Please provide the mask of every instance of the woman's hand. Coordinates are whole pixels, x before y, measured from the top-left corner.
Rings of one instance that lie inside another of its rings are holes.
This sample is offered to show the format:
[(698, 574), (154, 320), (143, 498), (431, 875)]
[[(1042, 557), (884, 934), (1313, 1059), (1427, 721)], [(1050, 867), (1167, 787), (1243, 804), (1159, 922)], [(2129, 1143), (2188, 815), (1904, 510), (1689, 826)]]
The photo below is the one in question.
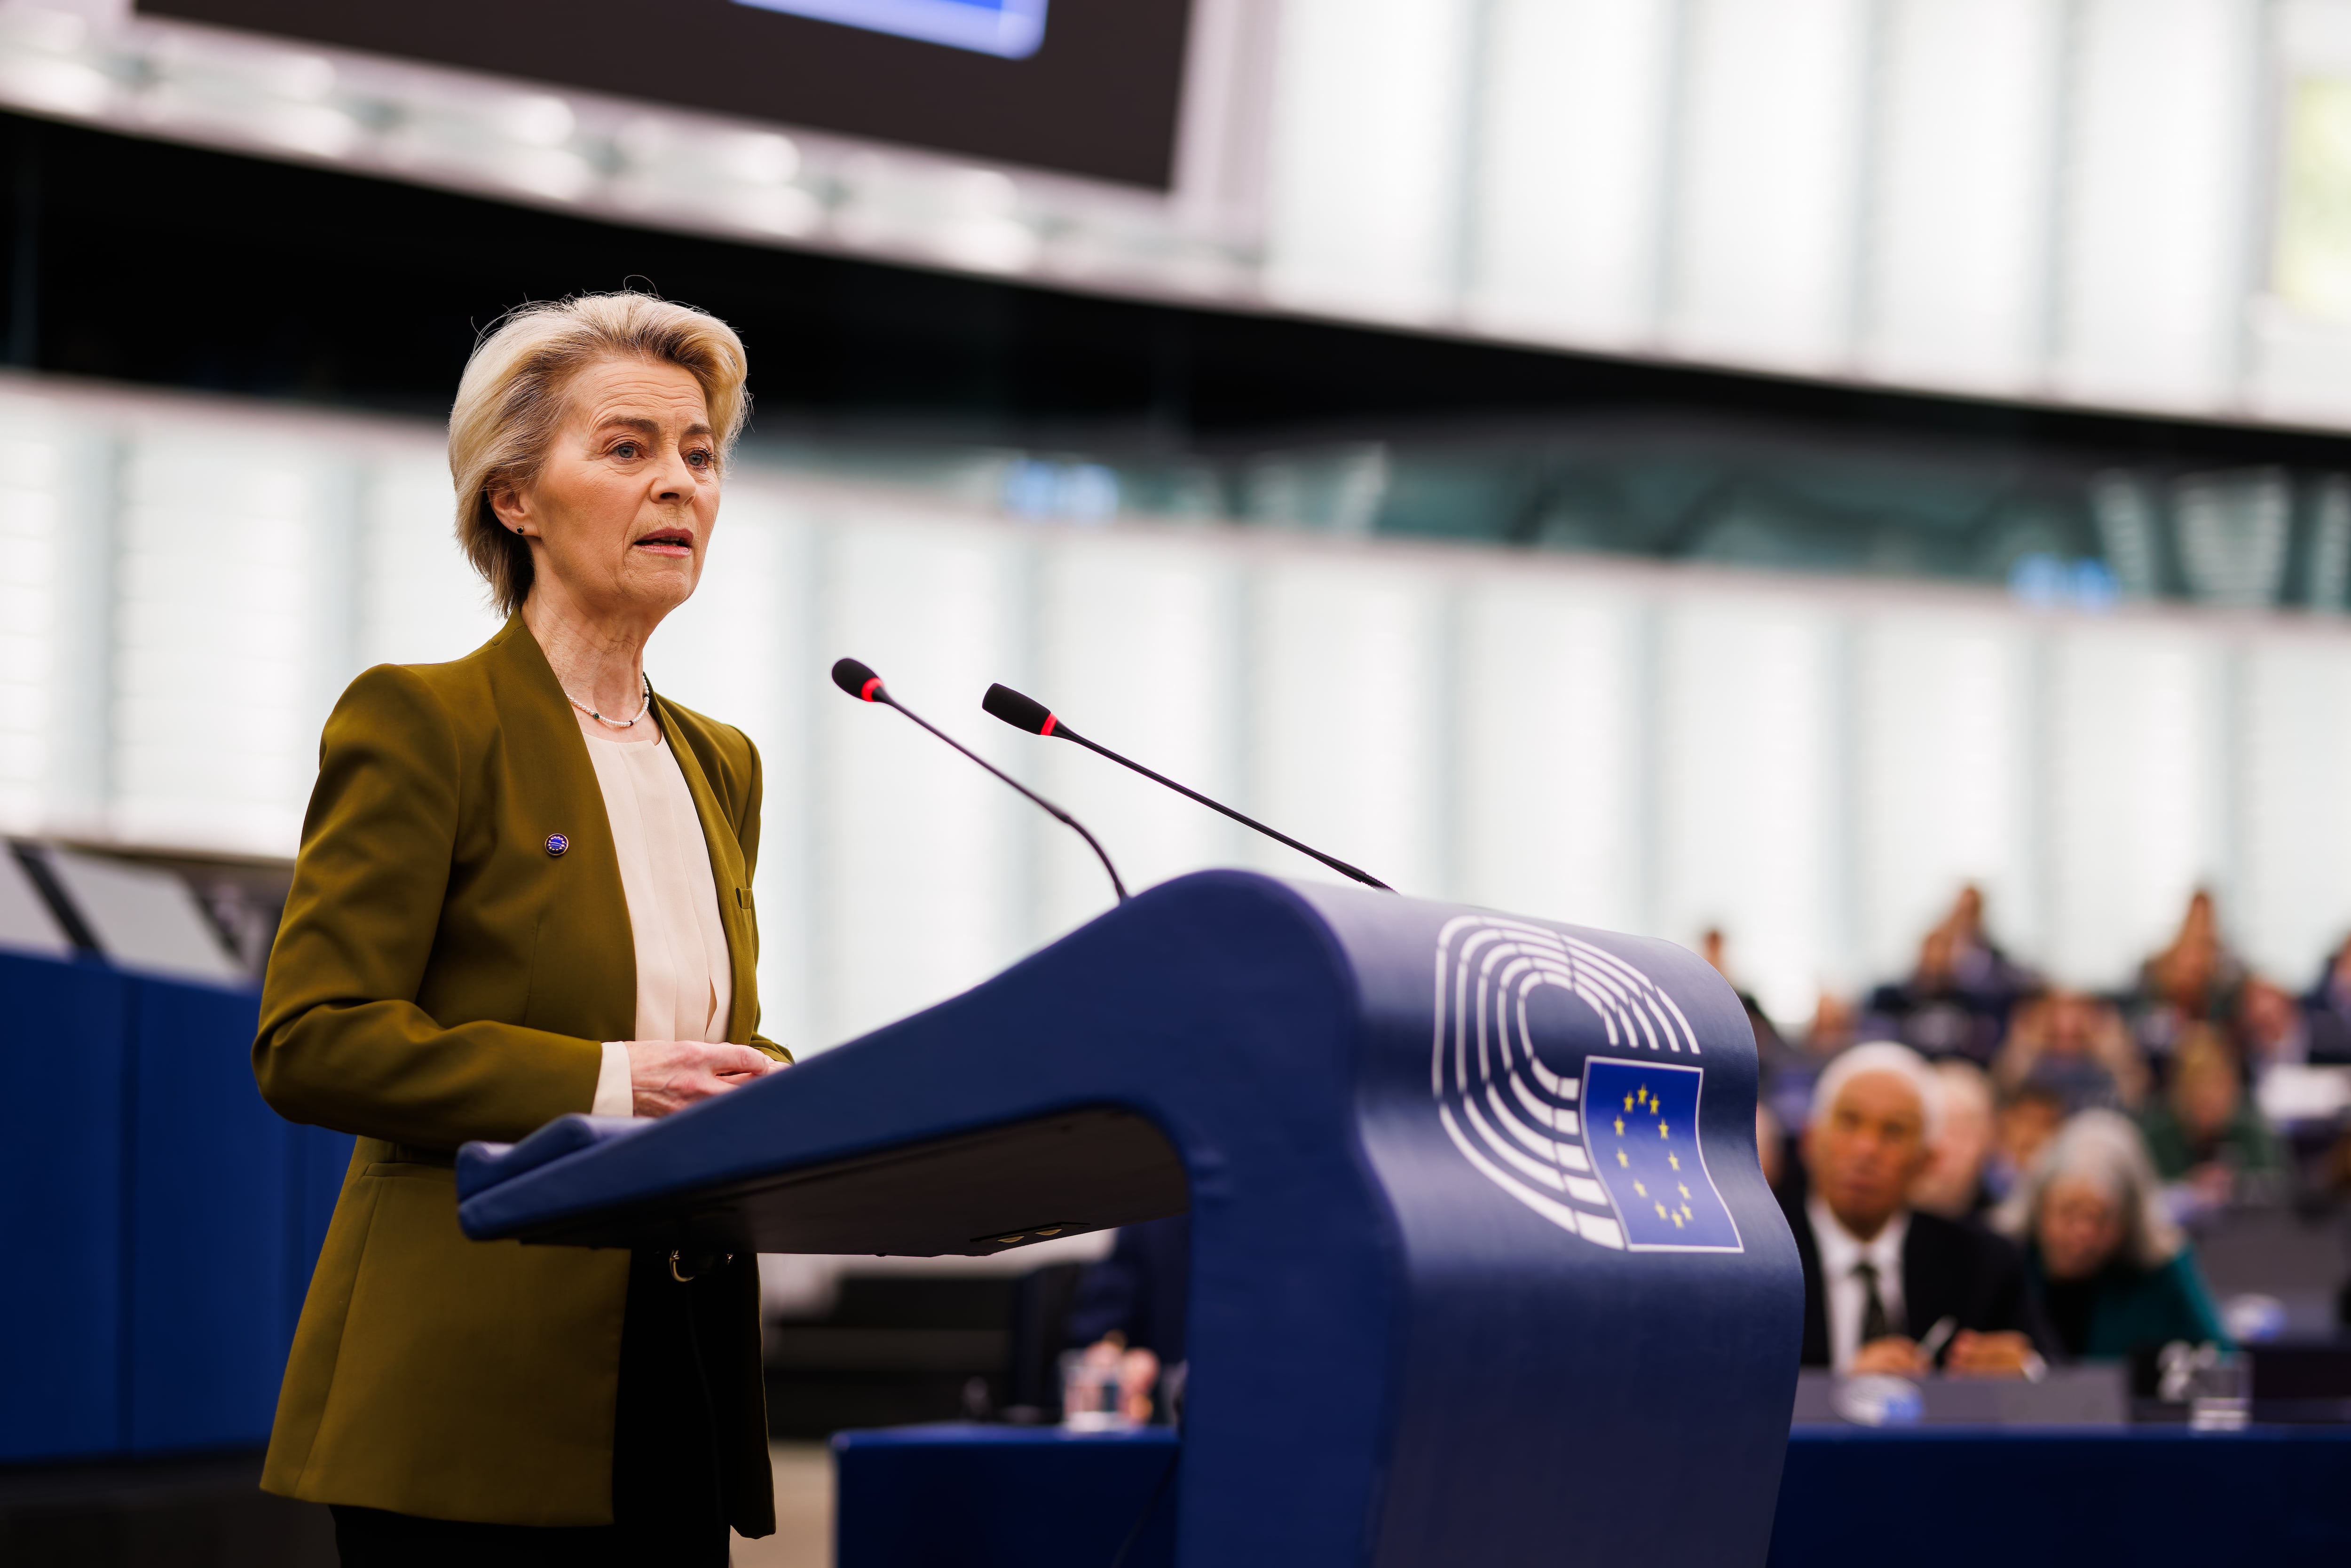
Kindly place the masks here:
[(737, 1044), (669, 1040), (628, 1041), (634, 1114), (643, 1117), (661, 1117), (755, 1079), (784, 1064), (750, 1047)]

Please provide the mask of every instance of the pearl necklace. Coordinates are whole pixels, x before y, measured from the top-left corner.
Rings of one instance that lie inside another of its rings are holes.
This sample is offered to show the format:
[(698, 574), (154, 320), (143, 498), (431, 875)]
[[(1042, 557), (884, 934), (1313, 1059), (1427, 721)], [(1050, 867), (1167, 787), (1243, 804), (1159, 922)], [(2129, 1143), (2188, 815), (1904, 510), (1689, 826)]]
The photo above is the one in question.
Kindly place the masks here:
[(626, 719), (610, 718), (577, 700), (566, 690), (567, 699), (574, 708), (602, 725), (616, 729), (629, 729), (644, 717), (650, 707), (651, 693), (649, 679), (641, 674), (643, 701), (638, 715)]

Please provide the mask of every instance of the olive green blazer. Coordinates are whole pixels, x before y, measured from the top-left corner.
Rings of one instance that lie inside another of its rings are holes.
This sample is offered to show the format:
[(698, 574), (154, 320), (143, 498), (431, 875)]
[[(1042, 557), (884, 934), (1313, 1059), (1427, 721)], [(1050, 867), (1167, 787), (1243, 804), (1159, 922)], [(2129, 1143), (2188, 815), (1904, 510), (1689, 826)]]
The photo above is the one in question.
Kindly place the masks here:
[[(635, 1036), (633, 936), (601, 788), (566, 695), (519, 615), (479, 650), (449, 664), (373, 667), (352, 683), (329, 718), (289, 898), (267, 967), (253, 1063), (263, 1095), (284, 1116), (359, 1135), (292, 1345), (264, 1473), (265, 1489), (293, 1497), (459, 1521), (549, 1526), (610, 1523), (613, 1419), (629, 1258), (625, 1251), (469, 1241), (458, 1228), (452, 1152), (467, 1140), (516, 1141), (553, 1118), (590, 1108), (605, 1041)], [(758, 754), (741, 732), (657, 698), (654, 706), (703, 823), (731, 961), (733, 999), (726, 1039), (789, 1056), (758, 1036), (752, 894), (762, 782)], [(744, 1419), (727, 1439), (737, 1530), (754, 1536), (774, 1528), (759, 1364), (756, 1270), (737, 1266), (712, 1376), (745, 1379)]]

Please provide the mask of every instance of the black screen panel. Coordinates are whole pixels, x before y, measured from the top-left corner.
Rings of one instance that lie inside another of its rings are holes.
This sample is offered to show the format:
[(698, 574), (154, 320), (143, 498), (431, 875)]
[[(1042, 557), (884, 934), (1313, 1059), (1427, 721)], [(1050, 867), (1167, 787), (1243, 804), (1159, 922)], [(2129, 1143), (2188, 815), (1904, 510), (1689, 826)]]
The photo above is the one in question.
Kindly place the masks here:
[(1164, 191), (1171, 183), (1190, 0), (1050, 0), (1035, 52), (1014, 58), (764, 9), (724, 0), (138, 0), (138, 11), (733, 115), (747, 116)]

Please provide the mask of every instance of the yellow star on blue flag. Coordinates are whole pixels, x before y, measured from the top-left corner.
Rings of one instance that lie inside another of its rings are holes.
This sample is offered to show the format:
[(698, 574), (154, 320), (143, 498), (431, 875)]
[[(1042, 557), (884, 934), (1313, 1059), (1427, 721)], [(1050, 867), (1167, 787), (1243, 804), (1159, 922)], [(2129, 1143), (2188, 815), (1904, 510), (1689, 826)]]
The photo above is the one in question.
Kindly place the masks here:
[(1586, 1060), (1583, 1095), (1584, 1103), (1628, 1107), (1625, 1113), (1585, 1126), (1595, 1175), (1608, 1194), (1632, 1250), (1743, 1251), (1737, 1228), (1706, 1169), (1698, 1141), (1698, 1103), (1704, 1078), (1701, 1068), (1592, 1056)]

